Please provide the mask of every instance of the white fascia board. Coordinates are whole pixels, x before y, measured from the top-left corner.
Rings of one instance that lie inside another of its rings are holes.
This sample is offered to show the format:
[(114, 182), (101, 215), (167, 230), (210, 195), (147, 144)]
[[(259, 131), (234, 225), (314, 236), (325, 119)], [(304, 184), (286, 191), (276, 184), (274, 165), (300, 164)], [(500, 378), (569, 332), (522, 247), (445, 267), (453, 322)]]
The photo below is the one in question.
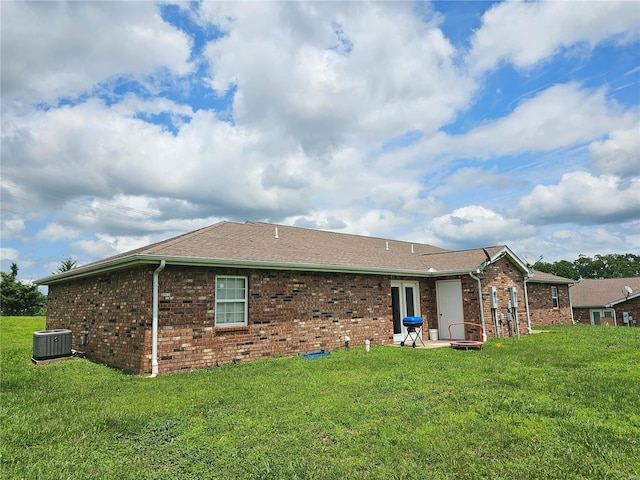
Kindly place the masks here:
[(526, 263), (521, 260), (509, 247), (505, 245), (502, 249), (497, 252), (491, 259), (492, 262), (496, 261), (504, 255), (507, 255), (518, 268), (524, 273), (530, 273), (530, 270), (526, 264)]
[(633, 295), (629, 295), (628, 297), (624, 297), (620, 299), (610, 302), (604, 306), (610, 308), (630, 300), (640, 297), (640, 292)]

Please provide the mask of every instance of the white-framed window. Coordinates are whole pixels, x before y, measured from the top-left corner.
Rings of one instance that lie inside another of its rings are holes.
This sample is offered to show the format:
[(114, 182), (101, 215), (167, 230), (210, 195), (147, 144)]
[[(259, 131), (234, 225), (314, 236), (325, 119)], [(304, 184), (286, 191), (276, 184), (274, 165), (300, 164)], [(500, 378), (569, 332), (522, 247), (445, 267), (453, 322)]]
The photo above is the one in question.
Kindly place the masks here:
[(552, 305), (554, 309), (560, 308), (559, 307), (558, 288), (556, 286), (552, 286), (551, 289)]
[(216, 276), (215, 307), (215, 325), (219, 327), (247, 325), (247, 277), (243, 276)]

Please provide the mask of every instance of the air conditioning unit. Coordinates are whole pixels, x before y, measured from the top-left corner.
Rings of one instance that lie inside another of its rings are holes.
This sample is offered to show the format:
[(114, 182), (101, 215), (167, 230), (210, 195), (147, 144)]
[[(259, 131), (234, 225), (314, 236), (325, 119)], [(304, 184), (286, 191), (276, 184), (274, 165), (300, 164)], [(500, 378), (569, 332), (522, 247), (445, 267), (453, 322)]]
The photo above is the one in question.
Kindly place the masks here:
[(37, 360), (41, 360), (71, 356), (72, 352), (71, 348), (72, 334), (71, 330), (65, 329), (57, 329), (55, 330), (50, 330), (34, 332), (33, 337), (33, 359)]

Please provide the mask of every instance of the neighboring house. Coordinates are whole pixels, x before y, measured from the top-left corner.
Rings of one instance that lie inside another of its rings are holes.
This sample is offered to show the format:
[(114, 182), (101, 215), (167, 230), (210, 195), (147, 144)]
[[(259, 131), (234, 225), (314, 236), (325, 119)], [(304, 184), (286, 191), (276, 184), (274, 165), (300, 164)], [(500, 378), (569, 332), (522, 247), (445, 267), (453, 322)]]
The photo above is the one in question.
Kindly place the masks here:
[[(526, 335), (532, 326), (571, 322), (567, 280), (532, 271), (506, 245), (452, 252), (435, 246), (254, 222), (240, 223), (222, 222), (206, 228), (41, 279), (37, 283), (49, 286), (47, 317), (47, 329), (71, 328), (73, 347), (93, 359), (134, 373), (165, 373), (274, 356), (363, 344), (368, 339), (374, 344), (390, 344), (401, 341), (406, 334), (401, 318), (416, 315), (425, 318), (424, 339), (428, 328), (436, 331), (441, 339), (449, 339), (449, 324), (463, 320), (485, 325), (487, 336)], [(477, 336), (477, 330), (452, 325), (453, 338)]]
[(629, 278), (597, 279), (584, 279), (574, 284), (570, 289), (575, 322), (595, 325), (620, 326), (637, 326), (640, 319), (640, 277), (633, 277)]
[(570, 293), (570, 285), (576, 281), (533, 270), (531, 277), (526, 281), (531, 325), (536, 326), (566, 324), (573, 323)]

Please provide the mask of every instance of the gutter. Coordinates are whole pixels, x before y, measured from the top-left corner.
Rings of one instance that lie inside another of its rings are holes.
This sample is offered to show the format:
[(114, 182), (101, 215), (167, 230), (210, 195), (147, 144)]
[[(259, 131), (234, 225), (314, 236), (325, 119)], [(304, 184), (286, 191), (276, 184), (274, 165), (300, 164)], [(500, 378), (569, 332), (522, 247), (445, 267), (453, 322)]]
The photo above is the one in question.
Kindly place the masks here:
[(483, 330), (483, 342), (487, 342), (487, 338), (485, 326), (484, 310), (483, 303), (483, 299), (481, 279), (479, 277), (475, 276), (473, 272), (468, 272), (469, 276), (477, 281), (479, 294), (480, 312), (481, 323)]
[(166, 261), (162, 259), (158, 267), (153, 274), (153, 296), (152, 303), (153, 307), (152, 328), (152, 371), (150, 378), (157, 376), (159, 368), (158, 367), (158, 321), (159, 297), (158, 289), (159, 291), (158, 280), (159, 274), (163, 271), (166, 265)]
[(135, 254), (130, 256), (122, 257), (85, 268), (79, 267), (69, 271), (39, 279), (35, 283), (39, 285), (51, 285), (69, 280), (108, 272), (139, 265), (155, 264), (163, 261), (167, 264), (187, 266), (226, 267), (283, 270), (365, 274), (400, 275), (416, 277), (441, 277), (463, 275), (469, 272), (468, 268), (449, 270), (421, 270), (343, 265), (310, 264), (252, 260), (226, 259), (213, 259), (198, 257), (165, 256), (142, 254)]

